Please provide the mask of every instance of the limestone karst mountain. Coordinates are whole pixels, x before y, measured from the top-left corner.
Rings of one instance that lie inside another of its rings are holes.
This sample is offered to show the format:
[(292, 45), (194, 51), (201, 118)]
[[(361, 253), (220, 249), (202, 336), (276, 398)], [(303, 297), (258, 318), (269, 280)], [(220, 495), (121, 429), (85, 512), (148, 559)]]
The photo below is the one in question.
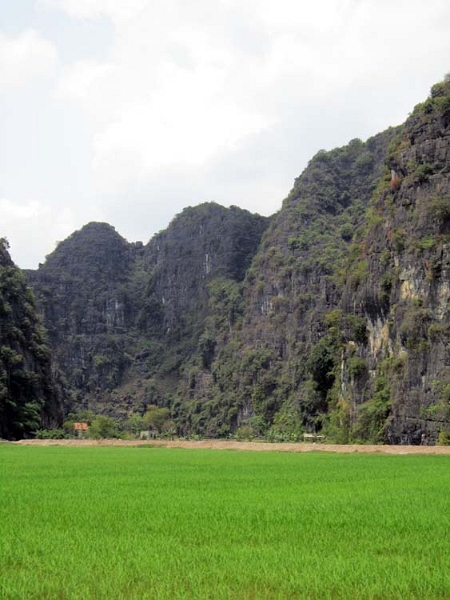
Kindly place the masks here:
[(294, 439), (303, 431), (322, 431), (330, 440), (402, 443), (432, 443), (449, 435), (450, 401), (450, 284), (450, 79), (433, 86), (429, 99), (416, 107), (404, 125), (376, 135), (365, 142), (353, 140), (347, 146), (314, 156), (275, 216), (268, 219), (234, 207), (227, 209), (211, 203), (183, 210), (166, 229), (146, 243), (128, 243), (109, 225), (93, 222), (61, 243), (37, 271), (27, 273), (47, 329), (55, 364), (64, 374), (70, 394), (65, 411), (87, 407), (122, 419), (153, 404), (168, 407), (179, 433), (224, 436), (237, 431), (279, 439)]
[(129, 244), (110, 225), (103, 223), (90, 223), (61, 243), (36, 272), (28, 271), (29, 280), (37, 296), (46, 323), (55, 361), (66, 377), (72, 398), (67, 409), (91, 408), (124, 418), (130, 411), (143, 410), (148, 404), (169, 402), (184, 362), (196, 353), (209, 311), (208, 290), (211, 282), (221, 278), (239, 287), (269, 220), (236, 207), (227, 209), (213, 203), (207, 203), (194, 208), (188, 208), (175, 218), (166, 230), (153, 237), (146, 246), (141, 243)]

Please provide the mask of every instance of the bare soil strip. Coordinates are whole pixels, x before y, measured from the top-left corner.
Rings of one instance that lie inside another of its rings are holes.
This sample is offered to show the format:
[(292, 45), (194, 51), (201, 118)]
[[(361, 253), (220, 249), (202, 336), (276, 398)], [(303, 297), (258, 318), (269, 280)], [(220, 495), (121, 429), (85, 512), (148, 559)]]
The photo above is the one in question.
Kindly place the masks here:
[(13, 443), (21, 445), (48, 446), (121, 446), (135, 447), (139, 446), (196, 449), (208, 449), (250, 451), (269, 451), (299, 453), (304, 452), (362, 453), (376, 453), (401, 455), (416, 454), (450, 455), (450, 446), (364, 445), (340, 445), (305, 443), (283, 443), (249, 442), (214, 440), (191, 441), (179, 440), (175, 441), (157, 440), (146, 441), (132, 440), (42, 440), (35, 439), (33, 440), (23, 440)]

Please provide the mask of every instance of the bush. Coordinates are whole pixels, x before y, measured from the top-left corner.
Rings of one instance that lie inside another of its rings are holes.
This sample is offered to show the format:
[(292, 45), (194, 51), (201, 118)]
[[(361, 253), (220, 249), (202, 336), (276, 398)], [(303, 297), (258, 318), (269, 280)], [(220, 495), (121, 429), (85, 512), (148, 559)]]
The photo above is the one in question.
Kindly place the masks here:
[(70, 437), (65, 431), (64, 429), (60, 429), (54, 428), (56, 429), (40, 429), (36, 431), (36, 439), (66, 439)]
[(95, 439), (104, 439), (115, 438), (119, 437), (117, 426), (114, 420), (110, 417), (102, 415), (98, 415), (93, 421), (88, 431), (88, 437)]
[(337, 400), (337, 401), (330, 409), (322, 432), (329, 442), (339, 444), (345, 444), (349, 443), (349, 438), (351, 427), (351, 415), (350, 402), (342, 397)]
[(364, 318), (357, 315), (348, 315), (347, 320), (348, 324), (352, 338), (358, 343), (363, 344), (367, 344), (368, 337), (366, 321)]
[(347, 365), (349, 374), (352, 378), (356, 379), (360, 377), (367, 372), (367, 364), (364, 358), (356, 357), (356, 356), (348, 358)]
[(367, 280), (369, 271), (368, 267), (368, 263), (366, 259), (362, 259), (352, 265), (349, 274), (349, 282), (352, 288), (356, 290), (357, 288)]
[(134, 413), (123, 423), (123, 430), (128, 433), (134, 436), (138, 436), (140, 432), (144, 429), (144, 423), (143, 418), (141, 415)]
[(385, 431), (386, 425), (386, 421), (390, 411), (390, 402), (380, 398), (376, 398), (364, 403), (358, 407), (357, 416), (357, 421), (352, 431), (352, 438), (357, 442), (365, 442), (377, 444), (386, 442), (386, 436)]
[(424, 183), (428, 181), (433, 172), (433, 167), (429, 164), (425, 163), (420, 165), (415, 169), (414, 174), (415, 179), (420, 183)]
[(353, 237), (354, 231), (354, 226), (350, 223), (346, 223), (341, 226), (341, 227), (339, 231), (340, 234), (342, 239), (347, 242), (351, 241)]
[(386, 442), (386, 428), (391, 410), (391, 406), (390, 389), (385, 377), (380, 375), (375, 379), (375, 391), (373, 399), (363, 403), (357, 409), (357, 417), (356, 422), (351, 432), (353, 440), (357, 442), (365, 442), (378, 444)]
[(273, 424), (266, 436), (269, 441), (274, 442), (295, 442), (300, 441), (301, 437), (300, 424), (298, 415), (293, 410), (286, 412), (280, 412), (275, 416)]
[(242, 426), (236, 430), (235, 434), (235, 438), (239, 441), (251, 441), (255, 436), (252, 427), (248, 425), (244, 425)]
[(426, 236), (420, 240), (419, 243), (419, 249), (422, 250), (429, 250), (433, 249), (436, 245), (436, 239), (432, 236)]
[(439, 224), (444, 224), (450, 217), (450, 202), (448, 198), (443, 196), (435, 196), (428, 201), (427, 210), (428, 214)]
[(162, 434), (165, 431), (172, 429), (173, 425), (172, 421), (170, 421), (170, 410), (167, 408), (160, 408), (155, 405), (151, 405), (147, 407), (147, 411), (143, 418), (144, 424), (150, 429), (155, 430), (158, 434)]
[(335, 365), (335, 349), (331, 341), (327, 338), (323, 338), (315, 345), (307, 362), (307, 368), (317, 386), (318, 390), (323, 393), (326, 393), (333, 385), (335, 377), (333, 370)]
[(445, 446), (446, 446), (450, 445), (450, 430), (444, 430), (439, 432), (438, 437), (438, 445)]
[(402, 344), (410, 349), (415, 350), (423, 349), (423, 344), (421, 343), (425, 341), (432, 316), (430, 310), (425, 308), (411, 306), (406, 312), (403, 318), (400, 329), (400, 337)]

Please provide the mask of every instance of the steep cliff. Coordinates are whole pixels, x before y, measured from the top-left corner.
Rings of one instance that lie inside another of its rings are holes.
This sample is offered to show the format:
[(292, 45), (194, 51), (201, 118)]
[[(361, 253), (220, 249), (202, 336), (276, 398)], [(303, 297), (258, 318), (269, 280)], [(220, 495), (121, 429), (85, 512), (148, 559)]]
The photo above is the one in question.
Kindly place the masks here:
[(152, 404), (169, 407), (179, 432), (215, 436), (263, 434), (274, 439), (297, 439), (302, 432), (320, 432), (336, 442), (433, 443), (450, 438), (450, 324), (449, 320), (450, 230), (450, 79), (434, 86), (428, 99), (414, 110), (405, 125), (328, 152), (320, 151), (298, 178), (279, 212), (269, 220), (234, 207), (227, 209), (212, 203), (186, 209), (147, 244), (129, 244), (107, 224), (90, 224), (61, 244), (37, 272), (29, 272), (49, 333), (56, 363), (66, 375), (72, 394), (71, 408), (90, 408), (123, 418)]
[(187, 429), (220, 436), (241, 429), (247, 435), (264, 434), (276, 439), (296, 438), (301, 431), (322, 432), (331, 440), (342, 442), (434, 443), (450, 438), (449, 271), (450, 214), (449, 167), (450, 80), (434, 85), (429, 99), (417, 107), (403, 127), (390, 130), (363, 143), (356, 140), (344, 148), (316, 155), (302, 174), (265, 235), (245, 281), (238, 323), (230, 333), (220, 327), (220, 320), (210, 322), (213, 355), (206, 364), (198, 358), (186, 376), (174, 412)]
[(173, 220), (169, 228), (152, 238), (145, 249), (144, 260), (151, 274), (147, 296), (158, 304), (164, 338), (172, 345), (179, 345), (180, 360), (195, 351), (199, 337), (203, 331), (205, 319), (209, 311), (208, 302), (208, 284), (219, 277), (241, 283), (258, 248), (261, 237), (268, 224), (268, 219), (234, 207), (228, 209), (213, 203), (207, 203), (194, 208), (187, 208)]
[(62, 422), (62, 407), (52, 375), (49, 349), (46, 344), (45, 333), (36, 312), (34, 297), (27, 285), (24, 275), (13, 263), (9, 255), (7, 241), (1, 238), (0, 243), (0, 438), (17, 439), (31, 435), (37, 428), (56, 426)]
[(141, 411), (150, 403), (168, 403), (183, 363), (196, 349), (208, 314), (207, 287), (213, 279), (223, 276), (239, 283), (257, 248), (262, 234), (268, 223), (267, 219), (235, 207), (227, 209), (212, 202), (185, 210), (173, 220), (168, 229), (158, 234), (145, 246), (141, 243), (130, 244), (109, 225), (102, 223), (90, 223), (61, 243), (36, 272), (28, 271), (28, 278), (36, 294), (47, 327), (55, 361), (66, 377), (68, 386), (72, 391), (72, 400), (65, 409), (92, 408), (123, 418), (133, 410)]
[[(391, 146), (386, 161), (389, 168), (372, 201), (365, 229), (361, 231), (354, 245), (344, 289), (342, 307), (345, 312), (353, 312), (364, 319), (367, 332), (365, 340), (353, 340), (343, 348), (340, 382), (341, 407), (346, 406), (355, 435), (398, 443), (436, 442), (439, 434), (446, 435), (450, 416), (450, 317), (449, 312), (450, 288), (450, 78), (432, 88), (429, 99), (416, 107), (399, 135)], [(352, 362), (360, 365), (356, 374), (348, 372)]]
[(72, 393), (73, 408), (86, 405), (86, 395), (91, 394), (109, 392), (120, 384), (124, 373), (130, 361), (127, 351), (131, 341), (127, 331), (133, 326), (136, 313), (135, 300), (128, 298), (127, 289), (131, 271), (140, 248), (129, 244), (109, 225), (102, 223), (90, 223), (61, 243), (36, 272), (26, 271), (29, 281), (36, 294), (45, 325), (47, 329), (55, 363), (65, 376)]
[(320, 427), (327, 405), (326, 396), (333, 379), (326, 374), (333, 369), (333, 357), (323, 369), (328, 369), (322, 377), (308, 362), (312, 349), (326, 332), (325, 314), (337, 306), (340, 300), (339, 275), (355, 229), (363, 222), (369, 200), (384, 169), (384, 159), (387, 147), (398, 130), (392, 129), (367, 141), (353, 140), (348, 146), (328, 152), (321, 151), (313, 158), (274, 218), (247, 273), (240, 310), (242, 314), (231, 335), (214, 322), (210, 323), (209, 336), (214, 342), (215, 353), (206, 370), (199, 359), (188, 375), (180, 392), (178, 409), (181, 421), (185, 420), (187, 429), (193, 428), (210, 435), (225, 434), (244, 424), (256, 434), (272, 429), (274, 435), (294, 434), (304, 427), (314, 430)]

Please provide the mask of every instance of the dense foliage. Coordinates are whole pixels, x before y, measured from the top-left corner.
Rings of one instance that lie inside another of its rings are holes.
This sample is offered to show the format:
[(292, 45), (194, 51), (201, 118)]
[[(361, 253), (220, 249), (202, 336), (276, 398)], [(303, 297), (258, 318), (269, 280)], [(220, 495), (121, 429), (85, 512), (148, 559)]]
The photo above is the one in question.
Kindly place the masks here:
[(27, 286), (25, 276), (11, 261), (8, 251), (8, 245), (6, 239), (0, 239), (0, 438), (15, 439), (29, 436), (42, 425), (56, 424), (61, 417), (61, 413), (51, 375), (50, 353), (46, 343), (44, 330), (36, 313), (34, 297), (31, 291)]

